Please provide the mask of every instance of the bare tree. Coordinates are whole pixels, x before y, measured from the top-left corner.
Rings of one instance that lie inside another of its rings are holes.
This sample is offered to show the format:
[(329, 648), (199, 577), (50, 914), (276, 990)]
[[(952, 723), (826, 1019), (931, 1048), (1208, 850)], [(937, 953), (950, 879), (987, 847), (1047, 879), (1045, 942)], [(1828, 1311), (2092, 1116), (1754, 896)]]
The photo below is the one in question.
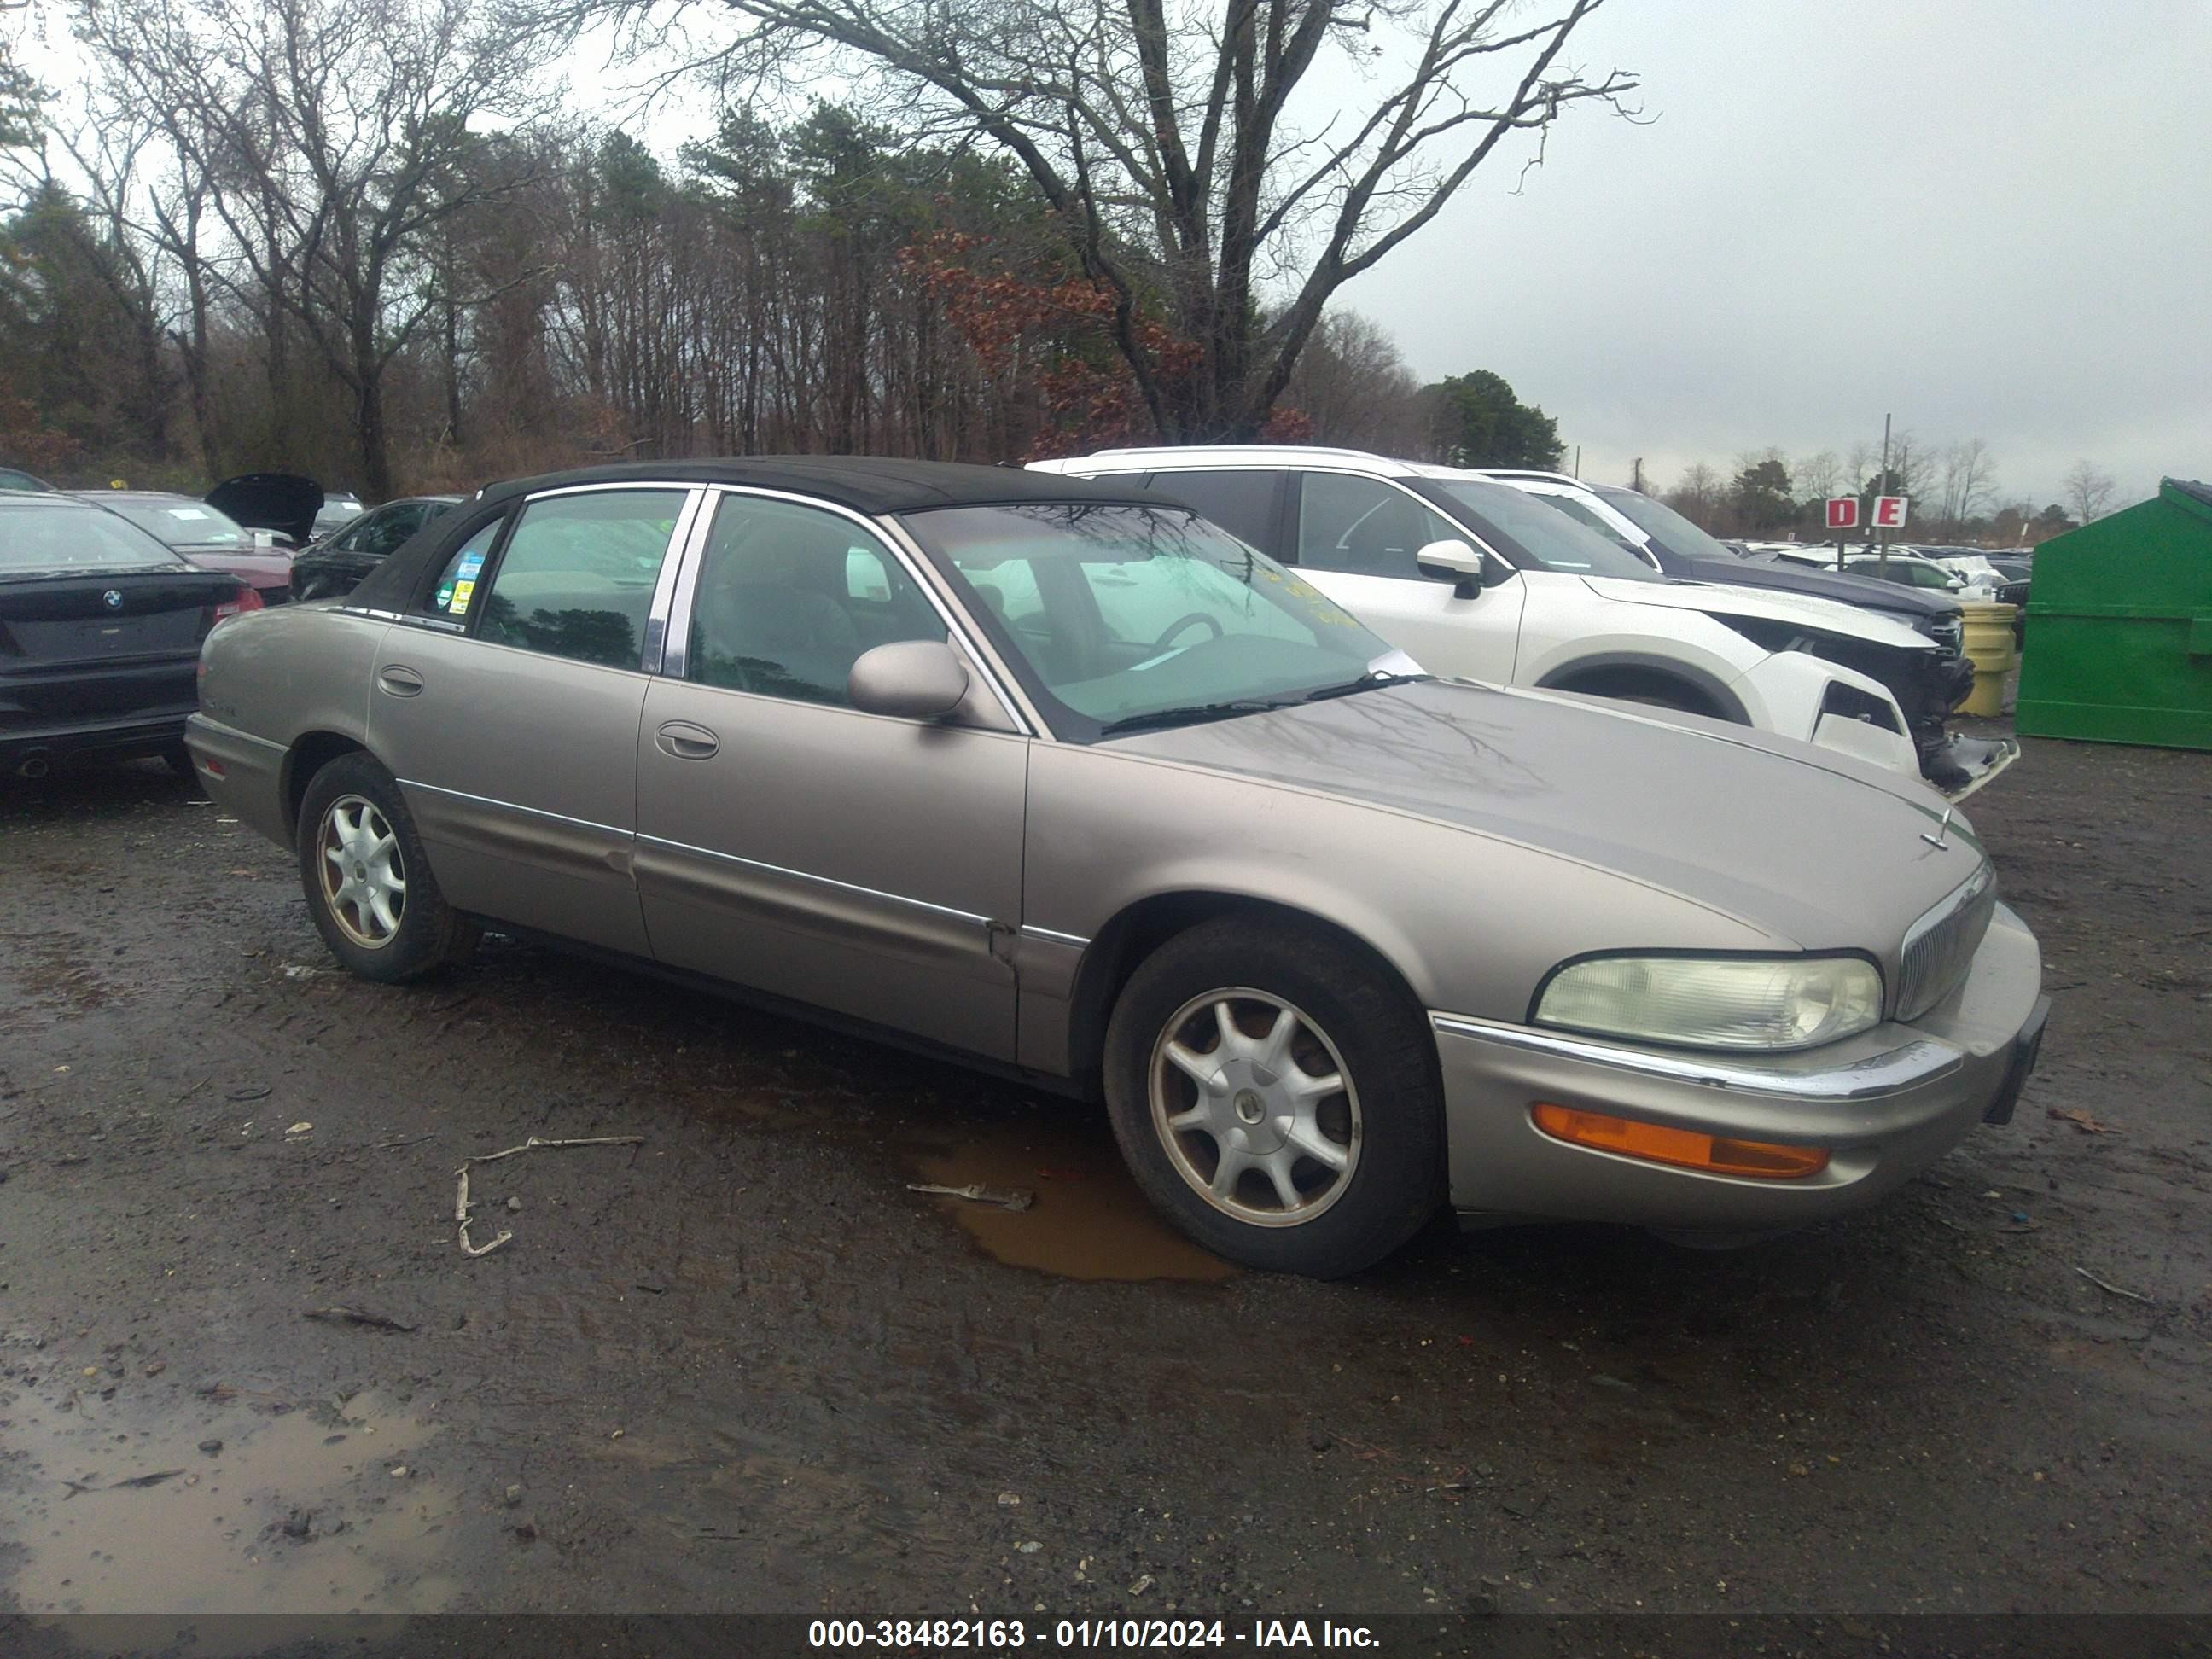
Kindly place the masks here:
[[(1083, 274), (1107, 297), (1113, 340), (1160, 433), (1181, 441), (1253, 436), (1265, 422), (1334, 294), (1432, 222), (1476, 169), (1516, 140), (1542, 140), (1565, 110), (1584, 102), (1620, 109), (1637, 82), (1619, 70), (1589, 77), (1565, 56), (1571, 39), (1604, 0), (1562, 0), (1531, 20), (1515, 0), (1401, 0), (1382, 6), (1329, 0), (997, 0), (918, 5), (905, 0), (726, 0), (747, 27), (715, 62), (724, 87), (793, 82), (816, 57), (874, 87), (913, 130), (933, 123), (977, 135), (1015, 161), (1050, 208)], [(577, 28), (612, 14), (639, 20), (651, 0), (570, 0), (568, 21)], [(1364, 94), (1347, 105), (1342, 88), (1364, 81)], [(1328, 91), (1308, 77), (1326, 64)]]
[(1978, 437), (1946, 447), (1940, 457), (1940, 511), (1946, 534), (1956, 534), (1962, 525), (1975, 519), (1995, 491), (1995, 465), (1985, 442)]
[(290, 369), (283, 346), (293, 324), (347, 392), (367, 489), (381, 495), (393, 484), (386, 404), (387, 369), (434, 313), (438, 301), (427, 260), (438, 227), (483, 198), (465, 167), (472, 118), (525, 111), (538, 58), (524, 36), (495, 26), (484, 0), (78, 0), (75, 27), (112, 79), (113, 100), (161, 111), (186, 176), (204, 182), (204, 193), (181, 192), (212, 215), (263, 303), (274, 392), (281, 397)]
[(2115, 479), (2086, 458), (2069, 469), (2062, 480), (2065, 501), (2079, 521), (2085, 525), (2102, 515), (2116, 486)]
[(1838, 495), (1844, 482), (1844, 465), (1833, 451), (1824, 450), (1800, 459), (1793, 468), (1793, 478), (1800, 500), (1817, 501)]
[(1721, 503), (1724, 484), (1721, 475), (1711, 465), (1700, 461), (1686, 470), (1680, 483), (1663, 497), (1668, 505), (1706, 527), (1712, 526)]
[(1366, 448), (1398, 455), (1413, 455), (1426, 439), (1420, 384), (1387, 333), (1367, 318), (1348, 311), (1328, 312), (1299, 360), (1285, 392), (1288, 404), (1309, 417), (1316, 442)]
[(1893, 434), (1889, 452), (1890, 489), (1884, 493), (1901, 494), (1917, 501), (1924, 501), (1931, 493), (1936, 471), (1936, 453), (1909, 429), (1899, 429)]

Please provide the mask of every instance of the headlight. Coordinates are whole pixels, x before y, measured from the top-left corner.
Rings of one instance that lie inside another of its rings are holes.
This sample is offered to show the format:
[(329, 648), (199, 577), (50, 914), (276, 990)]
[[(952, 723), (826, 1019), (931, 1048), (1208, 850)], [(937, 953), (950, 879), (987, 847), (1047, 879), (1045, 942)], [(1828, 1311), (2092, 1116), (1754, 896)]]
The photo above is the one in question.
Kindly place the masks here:
[(1544, 988), (1534, 1018), (1541, 1024), (1692, 1048), (1779, 1051), (1817, 1046), (1869, 1029), (1881, 1021), (1884, 986), (1874, 964), (1857, 957), (1806, 957), (1767, 958), (1622, 956), (1583, 960), (1557, 971)]

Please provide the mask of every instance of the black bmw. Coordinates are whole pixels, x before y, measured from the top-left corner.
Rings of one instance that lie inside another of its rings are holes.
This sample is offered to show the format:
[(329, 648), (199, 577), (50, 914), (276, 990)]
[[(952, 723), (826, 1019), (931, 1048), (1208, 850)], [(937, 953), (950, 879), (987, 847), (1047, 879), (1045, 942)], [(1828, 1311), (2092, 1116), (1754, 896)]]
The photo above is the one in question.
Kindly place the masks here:
[(59, 494), (0, 494), (0, 772), (35, 779), (82, 757), (161, 756), (189, 777), (180, 743), (185, 720), (197, 704), (197, 668), (201, 642), (219, 621), (262, 605), (257, 592), (235, 576), (196, 568), (151, 536), (114, 514)]

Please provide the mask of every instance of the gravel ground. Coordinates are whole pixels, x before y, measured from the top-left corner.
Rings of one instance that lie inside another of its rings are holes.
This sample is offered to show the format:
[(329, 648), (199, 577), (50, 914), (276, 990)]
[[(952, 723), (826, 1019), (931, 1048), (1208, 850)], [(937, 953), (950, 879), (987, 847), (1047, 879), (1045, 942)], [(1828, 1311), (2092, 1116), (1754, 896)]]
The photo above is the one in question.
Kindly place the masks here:
[[(2055, 1007), (2043, 1064), (2010, 1127), (1980, 1129), (1929, 1176), (1874, 1212), (1742, 1252), (1692, 1254), (1600, 1227), (1433, 1231), (1382, 1270), (1334, 1285), (1231, 1272), (1164, 1232), (1135, 1200), (1096, 1111), (496, 939), (460, 974), (401, 990), (343, 977), (317, 943), (289, 859), (149, 765), (0, 794), (0, 1610), (758, 1611), (844, 1615), (1688, 1611), (1747, 1613), (2212, 1612), (2212, 1434), (2206, 1433), (2212, 1279), (2212, 756), (2032, 742), (2020, 766), (1970, 803), (2012, 902), (2040, 933)], [(452, 1224), (456, 1164), (525, 1139), (623, 1135), (640, 1144), (538, 1150), (476, 1170), (477, 1237), (514, 1232), (493, 1255), (465, 1259)], [(908, 1192), (910, 1181), (1027, 1185), (1038, 1203), (1012, 1216)]]

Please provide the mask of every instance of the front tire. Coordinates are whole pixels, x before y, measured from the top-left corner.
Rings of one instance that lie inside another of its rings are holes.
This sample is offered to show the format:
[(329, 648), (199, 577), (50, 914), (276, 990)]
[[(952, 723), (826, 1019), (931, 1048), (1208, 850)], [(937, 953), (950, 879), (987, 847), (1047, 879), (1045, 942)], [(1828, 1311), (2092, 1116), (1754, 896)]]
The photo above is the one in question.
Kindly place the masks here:
[(358, 751), (335, 758), (314, 775), (305, 793), (295, 837), (308, 908), (328, 948), (349, 971), (372, 981), (395, 984), (465, 959), (477, 941), (477, 927), (447, 906), (432, 873), (425, 850), (394, 778), (371, 757)]
[(1432, 1038), (1419, 1007), (1384, 965), (1317, 928), (1279, 921), (1230, 917), (1203, 924), (1170, 940), (1139, 965), (1120, 995), (1109, 1025), (1104, 1060), (1108, 1106), (1118, 1144), (1141, 1189), (1182, 1231), (1218, 1255), (1258, 1268), (1332, 1279), (1363, 1270), (1399, 1249), (1432, 1214), (1443, 1199), (1443, 1109)]

